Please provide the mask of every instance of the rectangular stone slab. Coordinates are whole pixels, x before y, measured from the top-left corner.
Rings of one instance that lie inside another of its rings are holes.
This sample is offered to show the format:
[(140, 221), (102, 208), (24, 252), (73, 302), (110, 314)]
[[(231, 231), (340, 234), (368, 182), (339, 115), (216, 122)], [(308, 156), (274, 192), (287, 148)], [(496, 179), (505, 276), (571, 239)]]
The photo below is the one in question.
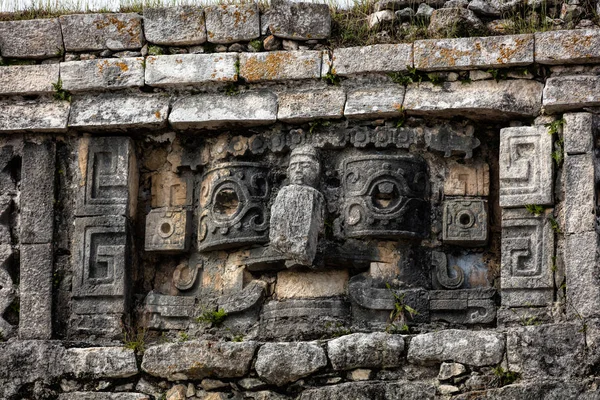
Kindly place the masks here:
[(279, 93), (279, 107), (277, 115), (277, 119), (281, 121), (297, 123), (318, 119), (336, 119), (342, 117), (346, 98), (346, 94), (344, 89), (324, 89), (317, 91), (295, 91)]
[(52, 93), (54, 90), (53, 84), (57, 83), (59, 79), (59, 64), (41, 64), (39, 65), (26, 65), (4, 66), (0, 68), (0, 95), (26, 95)]
[(597, 267), (598, 263), (598, 258), (597, 253), (598, 243), (597, 232), (591, 232), (579, 233), (566, 236), (565, 247), (565, 255), (566, 283), (567, 297), (575, 310), (567, 310), (568, 313), (572, 315), (576, 313), (585, 318), (597, 318), (600, 314), (600, 292), (598, 289), (600, 286), (600, 274)]
[(59, 17), (66, 51), (88, 51), (108, 49), (114, 51), (129, 50), (140, 49), (144, 44), (144, 38), (142, 30), (142, 19), (140, 15), (136, 13), (108, 13), (104, 14), (84, 14), (64, 15)]
[(376, 72), (393, 72), (406, 71), (408, 67), (412, 67), (413, 63), (413, 51), (412, 44), (380, 44), (368, 46), (335, 49), (333, 53), (332, 69), (332, 73), (342, 76), (357, 74)]
[(391, 118), (400, 116), (402, 113), (402, 104), (404, 99), (405, 89), (402, 85), (387, 85), (389, 86), (371, 87), (353, 90), (348, 92), (344, 112), (344, 116), (349, 119)]
[(144, 86), (144, 58), (140, 57), (130, 58), (104, 59), (64, 62), (60, 64), (60, 73), (63, 89), (71, 92), (115, 89)]
[(583, 154), (592, 152), (594, 140), (596, 119), (595, 115), (590, 113), (569, 113), (563, 115), (564, 121), (563, 131), (564, 141), (564, 150), (566, 154)]
[(565, 111), (581, 109), (585, 107), (595, 107), (600, 106), (600, 76), (592, 75), (576, 75), (572, 76), (560, 76), (547, 79), (543, 92), (543, 107), (547, 113), (560, 113)]
[(21, 132), (25, 131), (36, 132), (61, 132), (66, 131), (71, 106), (69, 102), (65, 101), (58, 101), (47, 99), (39, 99), (41, 100), (23, 101), (5, 100), (0, 102), (0, 132), (6, 133), (11, 132)]
[(147, 8), (143, 9), (144, 33), (147, 41), (160, 45), (177, 46), (197, 45), (206, 42), (206, 31), (204, 13), (201, 7), (189, 5), (183, 5), (183, 6)]
[(565, 231), (569, 234), (575, 233), (594, 232), (596, 227), (596, 198), (594, 159), (592, 154), (581, 154), (579, 155), (567, 155), (565, 159), (564, 168), (565, 202)]
[(52, 284), (53, 256), (52, 243), (44, 244), (21, 244), (20, 249), (21, 261), (20, 272), (20, 301), (19, 324), (19, 339), (50, 339), (52, 335)]
[(600, 33), (594, 29), (577, 29), (573, 30), (565, 30), (542, 32), (535, 33), (535, 62), (539, 64), (555, 65), (564, 64), (598, 63), (600, 60)]
[(220, 82), (237, 81), (236, 63), (238, 59), (237, 53), (216, 53), (214, 54), (188, 54), (156, 56), (150, 56), (146, 58), (145, 83), (150, 86), (160, 87), (163, 86), (176, 86), (200, 84), (210, 82)]
[(258, 6), (256, 3), (241, 4), (216, 5), (205, 8), (206, 27), (208, 42), (226, 44), (241, 41), (249, 41), (260, 37), (260, 18)]
[(43, 59), (57, 57), (61, 56), (64, 51), (59, 21), (56, 17), (51, 19), (38, 19), (0, 22), (0, 49), (2, 57), (13, 58), (22, 58)]
[(322, 51), (276, 51), (274, 52), (252, 53), (242, 53), (240, 56), (240, 76), (249, 82), (273, 81), (282, 80), (309, 79), (317, 79), (321, 77), (321, 63)]

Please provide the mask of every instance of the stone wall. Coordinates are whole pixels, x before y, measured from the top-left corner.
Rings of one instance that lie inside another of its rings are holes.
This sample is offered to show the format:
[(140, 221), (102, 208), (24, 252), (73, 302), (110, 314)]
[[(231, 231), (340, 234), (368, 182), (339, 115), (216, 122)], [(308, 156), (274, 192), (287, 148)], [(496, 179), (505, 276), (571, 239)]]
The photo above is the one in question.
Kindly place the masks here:
[(148, 9), (143, 13), (66, 15), (53, 19), (0, 22), (0, 206), (0, 399), (207, 399), (596, 398), (600, 320), (597, 219), (597, 149), (600, 30), (567, 30), (505, 36), (452, 38), (346, 48), (330, 48), (330, 10), (322, 5), (277, 3), (260, 13), (256, 4)]

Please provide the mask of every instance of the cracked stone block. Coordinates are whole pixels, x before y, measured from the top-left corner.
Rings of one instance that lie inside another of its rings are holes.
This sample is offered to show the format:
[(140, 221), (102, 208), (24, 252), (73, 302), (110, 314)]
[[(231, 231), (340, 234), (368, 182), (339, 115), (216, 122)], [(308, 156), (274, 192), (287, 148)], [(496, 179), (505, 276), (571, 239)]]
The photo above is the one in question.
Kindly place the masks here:
[(515, 127), (500, 129), (499, 180), (500, 185), (499, 194), (501, 207), (518, 207), (530, 204), (553, 205), (553, 161), (552, 157), (553, 145), (553, 137), (549, 135), (545, 126), (537, 126), (533, 127)]
[(94, 377), (95, 378), (111, 378), (118, 379), (131, 377), (137, 375), (138, 371), (135, 354), (133, 350), (120, 347), (93, 347), (91, 348), (70, 348), (65, 351), (63, 362), (65, 374), (72, 374), (78, 378)]
[(321, 73), (322, 51), (317, 51), (304, 50), (300, 51), (278, 51), (258, 53), (242, 53), (240, 56), (240, 76), (249, 82), (308, 79), (320, 79)]
[(553, 65), (564, 64), (572, 64), (595, 63), (600, 62), (600, 36), (596, 29), (578, 29), (574, 30), (561, 30), (535, 33), (535, 62), (539, 64)]
[(24, 58), (43, 59), (61, 56), (64, 51), (59, 22), (57, 18), (51, 19), (39, 19), (15, 21), (8, 21), (0, 22), (0, 51), (2, 56), (8, 58)]
[(485, 163), (460, 164), (452, 161), (448, 163), (447, 177), (444, 182), (444, 194), (448, 196), (488, 196), (490, 183), (489, 178), (489, 165)]
[(348, 335), (332, 340), (327, 343), (327, 352), (334, 370), (349, 370), (357, 368), (393, 368), (401, 366), (404, 360), (405, 343), (402, 336), (380, 332), (373, 333), (356, 333)]
[(269, 14), (269, 29), (274, 36), (285, 39), (298, 40), (327, 39), (331, 34), (331, 20), (330, 9), (328, 5), (305, 2), (298, 2), (279, 1), (274, 2)]
[(39, 65), (26, 65), (4, 66), (0, 69), (0, 95), (31, 95), (53, 93), (54, 89), (53, 84), (57, 83), (59, 79), (59, 64), (41, 64)]
[(144, 32), (147, 41), (158, 45), (175, 46), (185, 46), (203, 44), (207, 40), (204, 12), (201, 7), (190, 5), (181, 5), (183, 6), (168, 7), (144, 8), (143, 12)]
[(191, 232), (191, 213), (181, 207), (164, 207), (166, 208), (152, 209), (146, 218), (145, 245), (145, 251), (170, 252), (182, 252), (187, 251), (189, 244), (189, 239)]
[(84, 91), (118, 89), (144, 86), (144, 58), (140, 57), (132, 58), (105, 59), (64, 62), (60, 64), (60, 73), (63, 89), (71, 92)]
[(583, 318), (597, 318), (600, 314), (600, 293), (598, 289), (600, 286), (600, 275), (597, 267), (598, 259), (598, 241), (596, 232), (587, 232), (567, 235), (565, 245), (565, 267), (567, 298), (573, 309), (566, 311), (571, 315), (576, 314)]
[(66, 51), (90, 51), (107, 49), (112, 51), (133, 50), (140, 49), (144, 44), (144, 38), (142, 28), (142, 17), (136, 13), (107, 13), (105, 14), (84, 14), (64, 15), (59, 17)]
[(6, 101), (0, 101), (0, 132), (6, 133), (13, 132), (63, 132), (67, 130), (67, 124), (71, 107), (70, 103), (66, 101), (38, 100), (18, 101)]
[(229, 82), (236, 81), (238, 77), (236, 66), (238, 59), (238, 53), (216, 53), (212, 54), (187, 54), (155, 56), (150, 56), (146, 58), (145, 83), (150, 86), (160, 87), (165, 85), (166, 87), (201, 84), (208, 82)]
[(310, 121), (316, 119), (337, 119), (342, 118), (346, 99), (346, 92), (342, 89), (323, 89), (318, 91), (293, 91), (280, 93), (278, 97), (279, 101), (279, 107), (277, 113), (277, 119), (283, 122), (297, 123)]
[(312, 298), (341, 296), (345, 296), (349, 277), (348, 270), (328, 270), (326, 271), (312, 272), (284, 271), (278, 272), (275, 293), (279, 299), (292, 298)]
[(310, 342), (298, 342), (294, 343), (265, 343), (258, 351), (256, 358), (255, 368), (259, 377), (268, 383), (280, 386), (296, 381), (301, 378), (308, 376), (327, 365), (327, 357), (322, 347), (316, 343)]
[(443, 216), (444, 220), (443, 225), (442, 240), (447, 244), (452, 244), (464, 246), (479, 246), (487, 244), (488, 232), (488, 226), (487, 201), (474, 199), (461, 199), (459, 200), (448, 200), (444, 202), (443, 209)]
[(594, 135), (597, 122), (593, 113), (568, 113), (563, 115), (564, 121), (563, 131), (564, 143), (564, 151), (568, 154), (578, 154), (591, 153), (594, 146)]
[(543, 92), (543, 107), (547, 113), (560, 113), (565, 111), (581, 109), (585, 107), (595, 107), (600, 106), (600, 76), (592, 75), (576, 75), (572, 76), (560, 76), (547, 79)]
[(256, 39), (260, 36), (260, 20), (259, 11), (257, 3), (250, 3), (234, 5), (218, 5), (207, 7), (205, 9), (206, 27), (208, 42), (213, 43), (225, 44)]
[(352, 90), (347, 93), (347, 99), (344, 111), (344, 116), (349, 119), (393, 118), (402, 115), (402, 105), (404, 98), (405, 88), (399, 85), (392, 85), (390, 86), (372, 87), (360, 89)]
[(335, 49), (333, 53), (332, 68), (332, 73), (341, 76), (345, 76), (357, 74), (383, 72), (399, 72), (406, 71), (408, 67), (412, 67), (413, 63), (413, 52), (411, 44), (380, 44), (376, 45)]
[(596, 190), (594, 183), (595, 179), (594, 164), (595, 160), (592, 154), (581, 154), (577, 155), (569, 155), (565, 156), (564, 171), (565, 199), (565, 231), (567, 234), (588, 232), (594, 232), (596, 228)]
[(53, 254), (52, 242), (44, 244), (21, 244), (20, 249), (21, 264), (20, 271), (20, 283), (19, 287), (20, 297), (19, 328), (19, 339), (50, 339), (52, 335), (52, 304)]

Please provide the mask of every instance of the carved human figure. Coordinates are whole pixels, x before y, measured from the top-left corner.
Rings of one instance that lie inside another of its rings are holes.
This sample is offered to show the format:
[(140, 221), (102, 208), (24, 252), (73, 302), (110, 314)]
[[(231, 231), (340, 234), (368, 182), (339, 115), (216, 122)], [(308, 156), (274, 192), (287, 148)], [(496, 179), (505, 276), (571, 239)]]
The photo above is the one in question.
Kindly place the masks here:
[(303, 146), (293, 150), (290, 156), (288, 171), (289, 184), (280, 190), (271, 208), (270, 229), (270, 242), (273, 249), (283, 254), (288, 266), (299, 265), (312, 265), (317, 249), (318, 237), (323, 228), (324, 220), (324, 207), (325, 201), (323, 195), (316, 189), (320, 173), (320, 164), (316, 150), (308, 146)]

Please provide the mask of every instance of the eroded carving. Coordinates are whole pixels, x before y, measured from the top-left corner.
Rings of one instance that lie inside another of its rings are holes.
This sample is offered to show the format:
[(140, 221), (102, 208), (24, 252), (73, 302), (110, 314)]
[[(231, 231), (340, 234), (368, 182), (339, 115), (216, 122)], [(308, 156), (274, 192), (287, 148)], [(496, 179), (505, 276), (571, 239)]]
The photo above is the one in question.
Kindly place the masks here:
[(451, 277), (448, 268), (447, 256), (443, 252), (434, 251), (432, 253), (432, 264), (434, 268), (434, 274), (436, 282), (444, 288), (447, 289), (459, 289), (464, 285), (465, 279), (464, 273), (462, 269), (456, 265), (452, 265), (453, 275)]
[(430, 312), (432, 321), (442, 321), (459, 324), (488, 324), (493, 322), (496, 317), (496, 307), (494, 299), (496, 290), (492, 288), (484, 289), (465, 289), (450, 291), (430, 291)]
[(164, 207), (166, 208), (155, 209), (150, 211), (146, 218), (145, 249), (147, 251), (178, 252), (182, 252), (188, 250), (191, 224), (191, 213), (181, 207)]
[(454, 162), (448, 163), (448, 175), (444, 183), (444, 194), (450, 196), (489, 196), (489, 167), (487, 163), (461, 164)]
[(462, 200), (448, 200), (444, 202), (443, 215), (444, 220), (443, 227), (443, 241), (448, 244), (454, 244), (464, 246), (478, 246), (483, 245), (487, 242), (488, 228), (487, 201), (475, 199), (466, 199)]
[[(9, 337), (15, 329), (15, 327), (8, 323), (2, 316), (16, 297), (17, 291), (16, 284), (15, 286), (7, 270), (0, 266), (0, 334), (5, 338)], [(9, 246), (1, 246), (3, 247), (0, 251), (2, 258), (6, 257), (10, 257), (11, 252)], [(7, 260), (2, 260), (2, 264)]]
[(473, 150), (480, 146), (480, 141), (474, 137), (474, 127), (470, 125), (462, 129), (457, 129), (445, 124), (440, 127), (440, 130), (430, 130), (426, 136), (427, 145), (430, 149), (444, 152), (444, 157), (449, 157), (456, 153), (463, 154), (465, 159), (470, 159), (473, 155)]

